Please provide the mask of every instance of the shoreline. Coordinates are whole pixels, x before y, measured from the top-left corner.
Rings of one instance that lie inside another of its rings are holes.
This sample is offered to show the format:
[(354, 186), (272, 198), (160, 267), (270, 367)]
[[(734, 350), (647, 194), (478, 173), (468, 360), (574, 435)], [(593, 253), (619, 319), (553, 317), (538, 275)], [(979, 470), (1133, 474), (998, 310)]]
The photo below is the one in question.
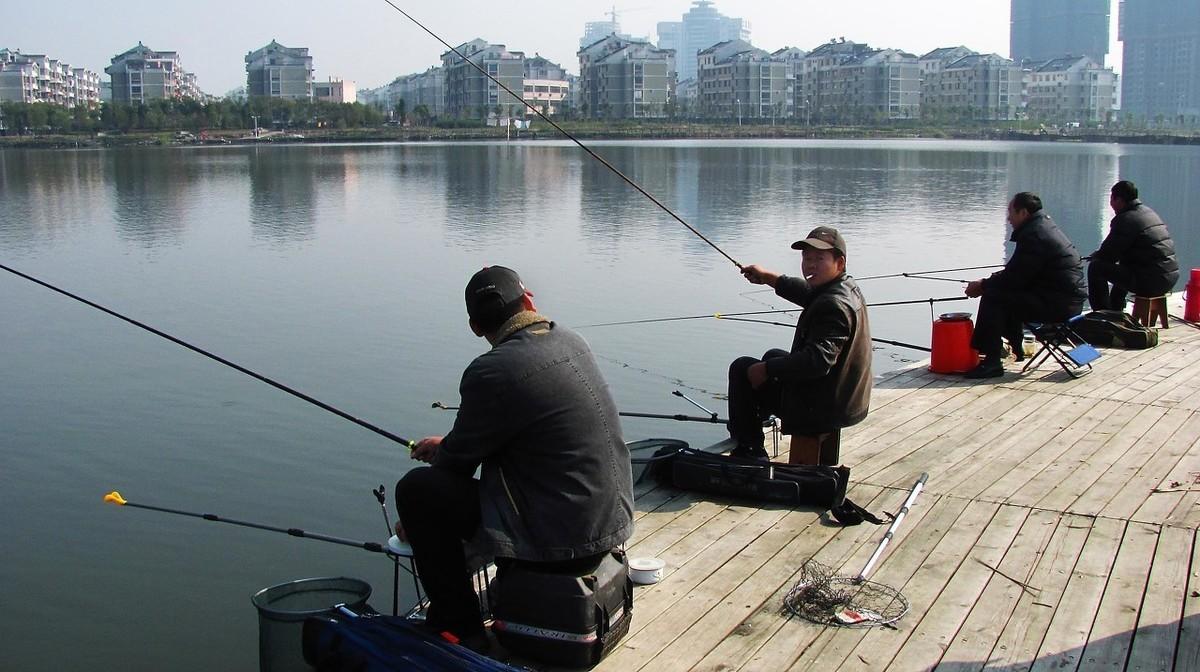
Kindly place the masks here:
[[(974, 140), (1171, 145), (1200, 145), (1200, 133), (1167, 133), (1073, 129), (1055, 132), (996, 128), (955, 128), (899, 127), (760, 125), (737, 126), (688, 123), (638, 124), (606, 124), (591, 122), (564, 122), (562, 127), (578, 138), (589, 140), (785, 139), (846, 140), (909, 139)], [(0, 149), (101, 149), (140, 146), (164, 146), (418, 142), (501, 140), (564, 140), (558, 131), (541, 124), (532, 129), (507, 135), (505, 129), (493, 127), (450, 128), (428, 127), (305, 130), (252, 137), (249, 130), (212, 131), (205, 140), (181, 137), (174, 131), (20, 136), (0, 136)]]

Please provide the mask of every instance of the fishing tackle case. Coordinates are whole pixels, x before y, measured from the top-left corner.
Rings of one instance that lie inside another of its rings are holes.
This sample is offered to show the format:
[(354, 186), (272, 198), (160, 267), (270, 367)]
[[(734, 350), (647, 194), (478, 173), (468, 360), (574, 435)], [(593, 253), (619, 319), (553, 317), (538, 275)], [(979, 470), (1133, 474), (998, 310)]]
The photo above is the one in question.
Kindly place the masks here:
[(828, 509), (840, 506), (845, 498), (850, 472), (849, 468), (844, 466), (800, 465), (781, 464), (712, 453), (686, 448), (680, 450), (672, 460), (670, 472), (673, 485), (678, 488), (714, 494), (801, 506), (811, 506)]
[(1123, 311), (1109, 310), (1097, 310), (1085, 314), (1071, 321), (1069, 326), (1088, 343), (1095, 346), (1131, 349), (1147, 349), (1157, 346), (1159, 333), (1155, 330), (1144, 327)]
[(594, 569), (583, 574), (546, 572), (529, 563), (514, 563), (498, 568), (496, 578), (491, 582), (488, 595), (493, 619), (492, 630), (500, 644), (510, 651), (530, 659), (555, 665), (581, 668), (596, 665), (629, 630), (633, 605), (633, 585), (628, 574), (628, 562), (623, 550), (615, 549), (605, 554)]

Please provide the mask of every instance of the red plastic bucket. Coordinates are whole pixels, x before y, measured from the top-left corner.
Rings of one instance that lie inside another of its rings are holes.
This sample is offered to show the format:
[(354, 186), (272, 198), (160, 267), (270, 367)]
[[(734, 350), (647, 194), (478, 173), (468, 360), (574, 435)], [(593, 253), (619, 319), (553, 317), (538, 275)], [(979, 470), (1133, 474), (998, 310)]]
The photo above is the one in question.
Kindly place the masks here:
[(1200, 269), (1192, 269), (1189, 283), (1186, 288), (1185, 293), (1185, 300), (1184, 319), (1191, 322), (1200, 322)]
[(947, 314), (934, 321), (932, 329), (931, 359), (930, 370), (935, 373), (964, 373), (974, 368), (979, 363), (979, 353), (969, 346), (974, 329), (968, 313)]

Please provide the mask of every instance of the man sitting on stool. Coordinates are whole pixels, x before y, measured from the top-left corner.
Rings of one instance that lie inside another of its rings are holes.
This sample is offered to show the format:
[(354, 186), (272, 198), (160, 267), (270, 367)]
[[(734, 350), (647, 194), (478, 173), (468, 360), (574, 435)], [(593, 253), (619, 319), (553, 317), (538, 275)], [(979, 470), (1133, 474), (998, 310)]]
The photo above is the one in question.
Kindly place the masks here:
[(1093, 310), (1124, 310), (1127, 293), (1132, 292), (1137, 296), (1152, 298), (1163, 296), (1172, 290), (1179, 278), (1179, 268), (1172, 239), (1165, 224), (1158, 214), (1139, 200), (1137, 187), (1132, 181), (1122, 180), (1111, 186), (1110, 205), (1116, 216), (1111, 220), (1109, 233), (1098, 250), (1093, 254), (1088, 267), (1088, 286), (1089, 304)]
[(981, 297), (971, 346), (985, 356), (984, 360), (965, 376), (975, 379), (1003, 376), (1002, 338), (1007, 340), (1018, 360), (1023, 359), (1023, 324), (1027, 322), (1063, 322), (1080, 313), (1085, 296), (1084, 273), (1080, 256), (1072, 243), (1043, 210), (1040, 198), (1029, 191), (1015, 194), (1008, 206), (1007, 218), (1013, 230), (1010, 240), (1016, 243), (1015, 250), (1003, 269), (986, 278), (969, 282), (964, 291), (968, 297)]
[(791, 244), (792, 249), (802, 250), (802, 277), (784, 276), (756, 265), (744, 266), (742, 273), (751, 283), (772, 286), (778, 296), (802, 307), (790, 353), (777, 348), (765, 353), (763, 360), (743, 356), (732, 363), (729, 370), (729, 434), (737, 443), (732, 455), (765, 459), (763, 418), (773, 413), (781, 419), (783, 433), (791, 436), (789, 463), (835, 465), (840, 461), (840, 429), (857, 423), (867, 416), (872, 381), (871, 366), (872, 348), (865, 301), (855, 281), (846, 274), (846, 244), (840, 233), (832, 227), (817, 227), (804, 239)]
[[(443, 437), (425, 437), (413, 448), (412, 458), (432, 464), (409, 471), (396, 485), (397, 533), (411, 544), (418, 573), (430, 601), (426, 622), (437, 631), (450, 631), (473, 649), (487, 643), (462, 543), (469, 538), (484, 541), (497, 558), (537, 564), (549, 572), (590, 570), (606, 553), (631, 537), (633, 504), (630, 454), (623, 440), (616, 406), (587, 343), (578, 335), (537, 313), (530, 294), (512, 269), (492, 265), (473, 275), (465, 290), (470, 329), (492, 345), (491, 350), (475, 358), (464, 372), (460, 384), (461, 404), (452, 430)], [(482, 466), (478, 480), (472, 475)]]

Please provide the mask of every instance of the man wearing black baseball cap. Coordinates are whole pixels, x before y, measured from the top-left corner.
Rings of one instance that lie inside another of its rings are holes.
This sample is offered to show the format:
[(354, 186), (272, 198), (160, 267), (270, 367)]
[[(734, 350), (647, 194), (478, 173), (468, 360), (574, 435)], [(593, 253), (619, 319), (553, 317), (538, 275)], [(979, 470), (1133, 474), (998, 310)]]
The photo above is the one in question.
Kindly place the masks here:
[(411, 544), (419, 575), (430, 601), (426, 622), (438, 631), (450, 631), (474, 649), (486, 639), (464, 552), (463, 540), (479, 541), (495, 558), (534, 565), (547, 571), (587, 571), (632, 534), (632, 485), (630, 455), (622, 438), (617, 409), (589, 347), (581, 337), (537, 312), (530, 294), (515, 271), (498, 265), (478, 271), (466, 285), (465, 299), (471, 331), (489, 342), (493, 348), (471, 361), (460, 382), (461, 403), (452, 430), (443, 437), (431, 436), (417, 442), (411, 457), (432, 464), (409, 471), (396, 485), (397, 532)]
[(756, 265), (745, 266), (742, 272), (750, 283), (770, 285), (780, 297), (803, 307), (790, 351), (772, 349), (760, 359), (742, 357), (732, 362), (729, 372), (729, 433), (737, 444), (732, 454), (748, 458), (766, 458), (762, 421), (773, 414), (781, 419), (783, 432), (791, 436), (790, 463), (837, 465), (840, 459), (840, 429), (860, 422), (867, 414), (872, 383), (870, 334), (865, 301), (855, 281), (846, 272), (847, 244), (836, 228), (820, 226), (790, 247), (802, 252), (802, 277), (782, 275)]

